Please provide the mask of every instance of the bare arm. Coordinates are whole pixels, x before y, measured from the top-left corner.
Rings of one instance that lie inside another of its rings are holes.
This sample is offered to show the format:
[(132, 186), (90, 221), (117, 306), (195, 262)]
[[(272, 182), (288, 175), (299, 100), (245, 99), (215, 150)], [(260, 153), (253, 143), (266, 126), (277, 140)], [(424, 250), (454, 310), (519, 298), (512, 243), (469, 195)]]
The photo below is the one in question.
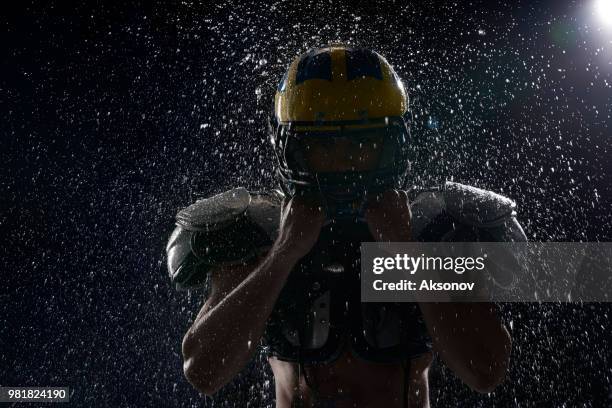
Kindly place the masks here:
[(247, 265), (219, 271), (213, 274), (213, 283), (212, 294), (199, 313), (183, 340), (184, 371), (187, 378), (194, 387), (205, 394), (212, 394), (232, 379), (246, 364), (255, 352), (277, 298), (285, 283), (289, 274), (301, 257), (306, 254), (316, 241), (323, 219), (320, 211), (293, 201), (283, 211), (279, 237), (269, 253), (256, 265)]
[[(422, 303), (418, 303), (433, 341), (434, 349), (439, 353), (443, 361), (471, 388), (480, 392), (489, 392), (503, 381), (510, 360), (511, 342), (509, 334), (495, 312), (493, 303)], [(366, 216), (371, 231), (376, 240), (386, 242), (408, 242), (412, 240), (410, 229), (411, 214), (407, 196), (404, 192), (389, 191), (370, 203)]]
[(448, 367), (456, 373), (470, 388), (480, 392), (491, 392), (497, 385), (503, 381), (509, 363), (511, 347), (511, 340), (508, 332), (497, 316), (493, 304), (489, 303), (424, 303), (419, 303), (429, 332), (433, 340), (434, 348)]
[[(220, 271), (213, 275), (213, 287), (211, 296), (202, 308), (193, 324), (184, 337), (182, 348), (184, 359), (184, 370), (187, 378), (194, 387), (206, 394), (211, 394), (233, 378), (246, 364), (253, 355), (264, 330), (266, 322), (289, 273), (298, 260), (293, 257), (276, 249), (272, 251), (249, 273), (248, 266), (237, 267)], [(228, 293), (228, 286), (235, 282), (222, 276), (243, 276), (248, 273), (247, 277)]]

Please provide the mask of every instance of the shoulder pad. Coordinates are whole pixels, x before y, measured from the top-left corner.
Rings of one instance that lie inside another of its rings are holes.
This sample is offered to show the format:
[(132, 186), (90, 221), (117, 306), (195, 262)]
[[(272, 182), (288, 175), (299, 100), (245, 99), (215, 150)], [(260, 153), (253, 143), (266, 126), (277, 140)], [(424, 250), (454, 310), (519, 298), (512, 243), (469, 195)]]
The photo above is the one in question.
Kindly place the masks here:
[(178, 287), (194, 287), (204, 282), (207, 272), (215, 267), (243, 263), (267, 251), (276, 238), (279, 224), (282, 195), (276, 192), (265, 192), (251, 193), (244, 188), (240, 187), (197, 202), (179, 211), (176, 217), (176, 228), (169, 240), (166, 250), (168, 257), (168, 270), (172, 281)]
[(275, 190), (268, 192), (252, 192), (250, 204), (246, 211), (246, 215), (253, 223), (257, 225), (274, 241), (277, 237), (280, 219), (281, 206), (284, 195), (280, 190)]
[(479, 226), (495, 226), (503, 223), (506, 218), (516, 215), (515, 209), (516, 205), (514, 201), (506, 197), (496, 193), (478, 188), (453, 182), (446, 182), (444, 186), (444, 198), (446, 205), (446, 210), (457, 219), (468, 224)]
[(270, 192), (249, 192), (245, 187), (239, 187), (205, 199), (200, 199), (193, 204), (179, 211), (176, 217), (176, 224), (186, 230), (195, 232), (208, 231), (216, 231), (224, 229), (239, 222), (245, 218), (261, 227), (269, 236), (275, 238), (278, 227), (281, 203), (284, 195), (276, 189)]
[[(497, 242), (524, 242), (528, 239), (516, 218), (515, 201), (493, 192), (462, 184), (451, 182), (447, 182), (441, 185), (421, 192), (413, 201), (411, 205), (413, 219), (412, 225), (414, 237), (426, 237), (431, 240), (430, 235), (434, 231), (433, 240), (463, 241), (467, 237), (474, 237), (478, 240)], [(508, 289), (516, 283), (516, 276), (512, 268), (501, 267), (489, 271), (497, 286)], [(475, 235), (471, 233), (476, 231)]]
[(195, 203), (179, 211), (175, 218), (178, 225), (189, 231), (208, 231), (220, 229), (232, 223), (245, 213), (251, 202), (251, 195), (244, 187), (240, 187), (221, 193), (209, 198), (196, 201)]
[(411, 204), (416, 230), (421, 229), (436, 217), (445, 212), (458, 222), (467, 225), (488, 228), (504, 224), (506, 220), (516, 215), (514, 201), (496, 193), (471, 186), (453, 182), (447, 182), (439, 186), (424, 190), (418, 194)]

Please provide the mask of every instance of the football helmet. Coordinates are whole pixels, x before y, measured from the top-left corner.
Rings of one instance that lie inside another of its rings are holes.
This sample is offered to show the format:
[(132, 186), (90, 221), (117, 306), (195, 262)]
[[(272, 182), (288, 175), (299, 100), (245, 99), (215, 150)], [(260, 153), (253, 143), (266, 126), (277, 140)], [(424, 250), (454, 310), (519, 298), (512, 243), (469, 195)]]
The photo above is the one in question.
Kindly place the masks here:
[[(307, 51), (294, 59), (278, 85), (274, 100), (274, 113), (270, 119), (270, 137), (277, 160), (277, 171), (286, 194), (294, 194), (297, 189), (318, 189), (329, 202), (345, 202), (349, 213), (358, 205), (357, 200), (368, 192), (379, 192), (391, 188), (401, 188), (410, 166), (408, 159), (409, 130), (406, 119), (408, 111), (408, 96), (401, 81), (387, 60), (377, 52), (364, 48), (336, 44)], [(320, 166), (320, 158), (327, 149), (334, 155), (338, 166), (334, 167), (334, 158)]]

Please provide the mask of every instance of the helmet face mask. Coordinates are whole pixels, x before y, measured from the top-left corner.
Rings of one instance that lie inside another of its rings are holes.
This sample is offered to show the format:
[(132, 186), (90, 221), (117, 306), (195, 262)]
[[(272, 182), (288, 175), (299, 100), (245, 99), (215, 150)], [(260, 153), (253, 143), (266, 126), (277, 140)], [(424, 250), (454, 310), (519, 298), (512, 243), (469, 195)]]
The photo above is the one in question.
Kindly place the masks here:
[(409, 131), (404, 116), (407, 110), (407, 98), (402, 84), (389, 64), (379, 54), (365, 49), (340, 46), (333, 46), (323, 49), (311, 50), (295, 59), (283, 77), (276, 93), (274, 115), (270, 120), (270, 137), (278, 163), (277, 171), (283, 188), (287, 194), (292, 195), (302, 191), (313, 191), (321, 194), (329, 218), (353, 217), (363, 215), (366, 194), (402, 187), (409, 167), (408, 156)]
[[(335, 214), (335, 218), (357, 214), (360, 204), (368, 193), (379, 193), (389, 189), (402, 188), (409, 166), (407, 145), (409, 138), (409, 130), (403, 118), (396, 117), (361, 123), (324, 126), (304, 123), (300, 124), (278, 125), (271, 136), (278, 163), (277, 170), (284, 190), (291, 195), (301, 191), (313, 191), (321, 193), (329, 210)], [(339, 207), (348, 207), (343, 210), (339, 213)]]
[(380, 162), (382, 158), (382, 147), (385, 142), (385, 135), (378, 129), (362, 131), (346, 131), (342, 130), (324, 131), (306, 131), (289, 134), (286, 140), (285, 159), (289, 168), (300, 169), (305, 172), (314, 173), (324, 173), (372, 170), (380, 166)]

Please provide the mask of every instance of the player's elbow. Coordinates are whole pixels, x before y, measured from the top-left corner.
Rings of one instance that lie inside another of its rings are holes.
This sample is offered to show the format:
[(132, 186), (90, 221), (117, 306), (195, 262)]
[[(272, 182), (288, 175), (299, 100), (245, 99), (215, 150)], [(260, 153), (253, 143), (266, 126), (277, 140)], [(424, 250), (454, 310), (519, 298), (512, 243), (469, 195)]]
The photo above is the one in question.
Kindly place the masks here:
[(183, 372), (185, 377), (192, 386), (201, 393), (209, 396), (214, 394), (224, 385), (218, 381), (218, 377), (212, 368), (214, 365), (209, 361), (207, 361), (206, 356), (202, 354), (199, 347), (193, 344), (193, 339), (188, 333), (184, 338), (182, 343), (183, 365)]
[(473, 377), (469, 384), (468, 384), (472, 390), (481, 393), (488, 393), (492, 392), (495, 388), (503, 382), (505, 378), (505, 371), (501, 372), (502, 371), (497, 372), (493, 371), (491, 372), (484, 372), (476, 373)]
[(475, 391), (481, 393), (490, 393), (505, 380), (510, 358), (510, 342), (508, 337), (507, 342), (503, 342), (493, 355), (485, 361), (475, 362), (472, 367), (472, 374), (468, 385)]
[(190, 358), (184, 358), (183, 371), (186, 378), (191, 385), (202, 394), (210, 396), (214, 395), (222, 386), (223, 384), (218, 383), (215, 379), (210, 370), (203, 369), (202, 365), (198, 363), (197, 359), (192, 357)]

